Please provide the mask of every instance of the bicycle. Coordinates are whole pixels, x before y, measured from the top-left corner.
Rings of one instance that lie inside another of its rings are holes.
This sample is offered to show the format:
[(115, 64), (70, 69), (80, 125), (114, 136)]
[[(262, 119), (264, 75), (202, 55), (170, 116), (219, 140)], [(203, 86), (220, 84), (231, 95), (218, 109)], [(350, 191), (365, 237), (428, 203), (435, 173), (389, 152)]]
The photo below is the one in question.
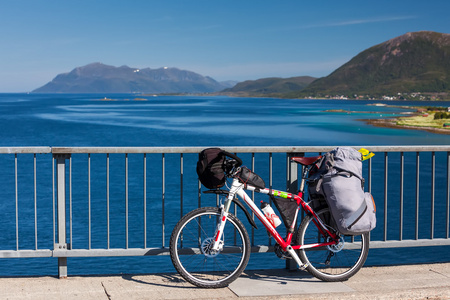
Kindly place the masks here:
[[(235, 203), (243, 209), (251, 225), (257, 227), (250, 215), (236, 195), (244, 202), (261, 222), (276, 242), (275, 251), (279, 257), (293, 259), (301, 270), (306, 270), (318, 279), (325, 281), (344, 281), (356, 274), (365, 263), (369, 249), (369, 233), (347, 236), (341, 234), (331, 225), (329, 208), (325, 205), (313, 209), (310, 201), (303, 201), (305, 188), (308, 184), (308, 176), (310, 169), (322, 156), (290, 158), (295, 162), (303, 166), (300, 188), (297, 194), (266, 188), (258, 188), (239, 179), (239, 173), (242, 160), (234, 154), (225, 152), (227, 158), (224, 164), (225, 177), (232, 179), (231, 187), (227, 185), (227, 189), (220, 189), (205, 191), (226, 196), (226, 200), (218, 207), (201, 207), (186, 214), (175, 226), (170, 239), (170, 254), (174, 267), (185, 280), (199, 287), (206, 288), (219, 288), (227, 286), (241, 275), (249, 260), (251, 249), (249, 234), (241, 221), (230, 212), (231, 203)], [(292, 224), (287, 229), (287, 236), (283, 239), (274, 226), (244, 190), (282, 198), (295, 202), (297, 206)], [(305, 213), (305, 216), (296, 229), (300, 205)]]

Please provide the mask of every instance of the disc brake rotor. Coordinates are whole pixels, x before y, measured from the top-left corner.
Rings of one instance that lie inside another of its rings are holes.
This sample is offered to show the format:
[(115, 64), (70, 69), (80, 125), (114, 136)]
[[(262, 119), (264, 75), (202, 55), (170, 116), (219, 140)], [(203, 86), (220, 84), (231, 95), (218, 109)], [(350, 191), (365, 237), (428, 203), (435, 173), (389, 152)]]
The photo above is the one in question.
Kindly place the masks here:
[(213, 257), (217, 256), (220, 252), (220, 250), (218, 251), (212, 250), (213, 244), (214, 246), (214, 238), (205, 238), (201, 244), (201, 251), (205, 256), (209, 257)]

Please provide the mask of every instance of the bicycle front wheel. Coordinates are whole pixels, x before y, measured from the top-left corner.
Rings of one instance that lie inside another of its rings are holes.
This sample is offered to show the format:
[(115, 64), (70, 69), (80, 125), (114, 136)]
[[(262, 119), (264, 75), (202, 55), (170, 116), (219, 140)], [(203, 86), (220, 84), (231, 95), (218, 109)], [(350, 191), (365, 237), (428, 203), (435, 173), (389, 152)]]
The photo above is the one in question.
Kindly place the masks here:
[[(313, 276), (324, 281), (342, 281), (346, 280), (358, 272), (364, 264), (368, 254), (369, 248), (369, 233), (360, 235), (350, 236), (341, 235), (340, 243), (335, 245), (299, 250), (299, 256), (303, 263), (308, 264), (307, 269)], [(306, 216), (300, 224), (297, 237), (297, 244), (301, 245), (327, 242), (325, 237), (320, 233), (313, 221), (315, 219), (311, 216)], [(329, 220), (330, 213), (329, 208), (324, 208), (317, 213), (318, 217), (323, 221)]]
[(211, 248), (214, 242), (216, 230), (220, 220), (220, 209), (213, 207), (204, 207), (192, 211), (184, 216), (175, 227), (172, 233), (170, 241), (170, 253), (173, 264), (180, 275), (189, 282), (199, 287), (208, 288), (218, 288), (226, 286), (237, 278), (244, 270), (248, 262), (250, 255), (250, 243), (247, 231), (241, 221), (231, 214), (228, 215), (228, 219), (222, 236), (223, 246), (219, 251), (213, 251)]

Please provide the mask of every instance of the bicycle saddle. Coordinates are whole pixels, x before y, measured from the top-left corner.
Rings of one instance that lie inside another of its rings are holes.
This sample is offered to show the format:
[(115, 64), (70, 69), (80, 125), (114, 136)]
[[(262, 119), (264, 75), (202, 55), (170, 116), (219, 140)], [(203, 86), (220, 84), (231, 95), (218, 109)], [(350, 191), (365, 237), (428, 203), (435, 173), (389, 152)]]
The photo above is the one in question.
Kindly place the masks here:
[(311, 165), (318, 161), (322, 156), (320, 154), (319, 156), (307, 157), (292, 157), (291, 160), (302, 165), (309, 166), (307, 165)]

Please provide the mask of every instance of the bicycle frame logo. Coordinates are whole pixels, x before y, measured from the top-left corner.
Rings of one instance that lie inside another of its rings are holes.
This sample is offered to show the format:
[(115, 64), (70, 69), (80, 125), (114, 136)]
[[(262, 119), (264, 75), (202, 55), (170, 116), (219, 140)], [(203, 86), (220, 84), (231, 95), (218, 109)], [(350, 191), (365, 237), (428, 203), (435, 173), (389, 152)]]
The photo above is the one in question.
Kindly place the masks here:
[(274, 196), (286, 199), (290, 199), (292, 198), (292, 194), (290, 193), (280, 191), (276, 190), (272, 190), (272, 192)]

